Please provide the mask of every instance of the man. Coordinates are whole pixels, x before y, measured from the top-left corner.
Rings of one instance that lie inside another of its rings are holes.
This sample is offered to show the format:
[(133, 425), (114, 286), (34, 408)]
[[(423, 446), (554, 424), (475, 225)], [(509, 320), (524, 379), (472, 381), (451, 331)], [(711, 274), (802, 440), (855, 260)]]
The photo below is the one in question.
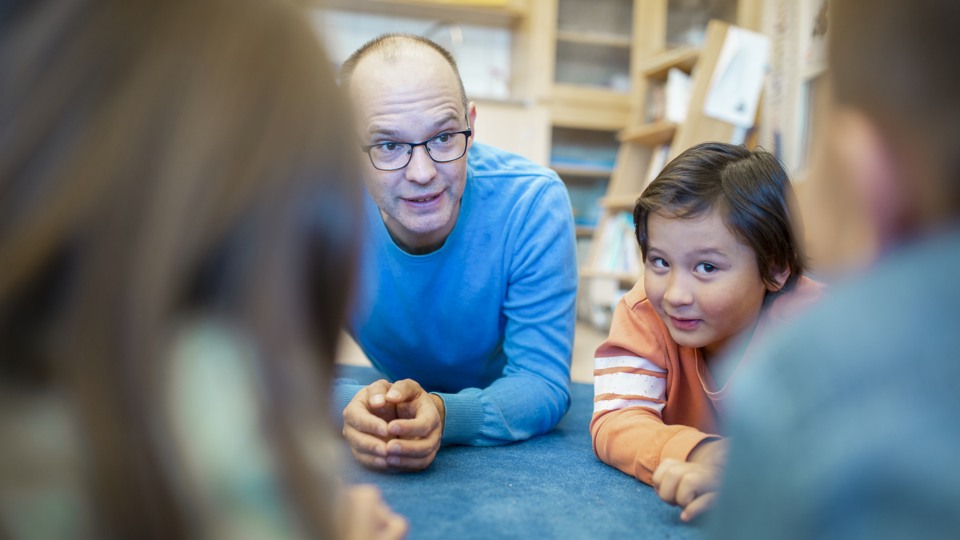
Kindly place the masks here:
[(341, 82), (354, 106), (365, 169), (367, 233), (357, 304), (349, 330), (375, 366), (394, 383), (382, 380), (365, 387), (340, 381), (335, 389), (335, 403), (343, 411), (344, 435), (358, 461), (375, 469), (422, 470), (432, 463), (440, 444), (497, 445), (526, 439), (552, 429), (569, 407), (569, 371), (575, 314), (576, 260), (572, 211), (566, 189), (555, 173), (515, 155), (475, 142), (476, 106), (467, 100), (453, 57), (438, 45), (417, 36), (392, 34), (379, 37), (360, 48), (341, 67)]
[(960, 287), (956, 276), (960, 258), (960, 78), (953, 56), (960, 46), (960, 4), (953, 0), (830, 0), (830, 69), (837, 104), (829, 130), (836, 174), (858, 195), (872, 236), (882, 248), (866, 274), (829, 294), (826, 301), (768, 345), (766, 357), (743, 376), (740, 396), (732, 412), (730, 461), (715, 513), (714, 535), (723, 538), (957, 538), (960, 533), (960, 421)]

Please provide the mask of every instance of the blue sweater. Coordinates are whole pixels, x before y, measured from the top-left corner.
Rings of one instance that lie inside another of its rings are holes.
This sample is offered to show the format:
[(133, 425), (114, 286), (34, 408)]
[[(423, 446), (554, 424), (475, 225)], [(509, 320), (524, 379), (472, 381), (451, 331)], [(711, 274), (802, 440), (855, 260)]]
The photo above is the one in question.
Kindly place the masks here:
[[(574, 330), (577, 265), (573, 218), (567, 190), (556, 174), (521, 157), (475, 142), (469, 153), (467, 179), (457, 223), (441, 249), (425, 255), (411, 255), (394, 244), (371, 197), (366, 196), (367, 238), (361, 268), (358, 298), (348, 329), (374, 365), (392, 381), (409, 377), (443, 398), (446, 409), (444, 444), (496, 445), (525, 439), (552, 430), (569, 407), (569, 373)], [(334, 389), (335, 409), (339, 414), (361, 386), (351, 381), (338, 380)]]

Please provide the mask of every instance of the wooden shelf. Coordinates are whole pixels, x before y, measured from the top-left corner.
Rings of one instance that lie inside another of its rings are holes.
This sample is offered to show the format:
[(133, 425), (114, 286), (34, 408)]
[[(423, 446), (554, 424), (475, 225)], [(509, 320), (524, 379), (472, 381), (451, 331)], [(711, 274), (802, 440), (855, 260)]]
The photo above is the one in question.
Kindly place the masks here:
[(626, 126), (630, 104), (630, 96), (629, 92), (567, 84), (554, 84), (550, 104), (552, 126), (557, 127), (611, 131), (621, 130)]
[(527, 14), (527, 3), (523, 0), (502, 0), (498, 2), (479, 2), (472, 4), (465, 2), (452, 2), (448, 0), (326, 0), (322, 2), (313, 0), (309, 3), (326, 9), (370, 13), (381, 15), (453, 21), (457, 23), (487, 26), (512, 27), (518, 24)]
[(579, 276), (582, 278), (613, 279), (620, 281), (622, 283), (627, 283), (634, 284), (643, 276), (638, 275), (600, 270), (589, 268), (584, 268), (579, 271)]
[(652, 123), (629, 127), (625, 129), (619, 134), (618, 139), (623, 143), (631, 142), (649, 145), (665, 144), (670, 143), (677, 129), (678, 125), (675, 123), (663, 120)]
[(626, 36), (599, 32), (590, 32), (570, 30), (558, 30), (556, 34), (556, 41), (584, 45), (604, 47), (629, 49), (632, 44), (632, 40), (630, 36)]
[(563, 165), (563, 166), (550, 165), (555, 172), (562, 177), (594, 178), (597, 177), (608, 177), (612, 174), (613, 170), (612, 168), (593, 167), (580, 167)]
[(631, 211), (635, 208), (636, 200), (640, 197), (640, 192), (634, 193), (609, 195), (600, 199), (600, 203), (603, 208), (610, 210), (626, 210)]
[(700, 49), (688, 46), (681, 46), (665, 51), (650, 58), (641, 65), (640, 70), (645, 77), (653, 79), (665, 79), (669, 70), (674, 67), (690, 74), (700, 55)]
[(593, 235), (596, 229), (596, 226), (581, 225), (577, 225), (575, 228), (576, 237), (589, 237)]

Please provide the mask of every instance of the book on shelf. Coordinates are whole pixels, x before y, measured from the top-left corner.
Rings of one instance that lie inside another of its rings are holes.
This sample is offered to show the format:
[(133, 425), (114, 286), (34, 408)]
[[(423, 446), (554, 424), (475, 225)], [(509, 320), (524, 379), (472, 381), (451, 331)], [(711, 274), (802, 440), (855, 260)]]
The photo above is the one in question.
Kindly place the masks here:
[(667, 163), (667, 159), (670, 151), (670, 144), (660, 144), (653, 148), (650, 159), (644, 186), (648, 185), (651, 182), (657, 177)]
[(683, 123), (686, 119), (691, 96), (692, 84), (692, 77), (688, 74), (677, 68), (670, 68), (668, 72), (667, 81), (665, 88), (665, 119), (675, 123)]
[(578, 262), (578, 267), (583, 268), (588, 264), (588, 257), (592, 241), (590, 237), (578, 237), (576, 240), (576, 247)]
[(566, 182), (567, 188), (573, 211), (575, 224), (585, 226), (593, 226), (597, 224), (600, 216), (600, 206), (599, 201), (605, 194), (607, 187), (607, 181), (584, 182)]
[(650, 82), (647, 92), (645, 122), (648, 123), (653, 123), (665, 117), (666, 102), (666, 83), (663, 81), (656, 80)]
[(554, 143), (551, 152), (550, 160), (551, 166), (574, 169), (597, 170), (612, 170), (615, 164), (617, 147), (613, 145), (605, 147), (593, 145), (592, 146), (560, 143)]
[(650, 81), (647, 95), (645, 121), (649, 123), (665, 120), (675, 123), (685, 122), (689, 105), (692, 86), (692, 79), (690, 75), (677, 68), (669, 68), (666, 80), (654, 80)]
[(639, 247), (636, 240), (632, 216), (629, 212), (621, 212), (610, 216), (601, 223), (597, 238), (596, 255), (593, 266), (594, 270), (604, 273), (631, 275), (639, 275), (641, 271), (641, 261)]

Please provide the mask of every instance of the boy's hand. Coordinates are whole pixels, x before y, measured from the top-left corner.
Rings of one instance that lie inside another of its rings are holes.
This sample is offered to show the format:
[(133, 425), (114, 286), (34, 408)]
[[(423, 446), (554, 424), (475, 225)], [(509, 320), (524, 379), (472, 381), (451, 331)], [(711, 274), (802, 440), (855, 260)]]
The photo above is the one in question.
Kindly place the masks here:
[(712, 439), (700, 443), (693, 449), (688, 457), (687, 461), (724, 468), (726, 466), (729, 444), (728, 439)]
[(408, 379), (399, 381), (391, 385), (385, 380), (378, 381), (360, 391), (344, 410), (344, 435), (356, 459), (367, 467), (383, 470), (389, 469), (412, 471), (425, 469), (433, 462), (440, 445), (445, 415), (445, 407), (440, 397), (426, 392), (417, 382)]
[(685, 462), (673, 459), (664, 459), (654, 472), (652, 479), (653, 485), (658, 495), (666, 502), (677, 505), (683, 508), (680, 517), (682, 521), (689, 522), (713, 506), (719, 485), (722, 468), (717, 466), (689, 461)]

